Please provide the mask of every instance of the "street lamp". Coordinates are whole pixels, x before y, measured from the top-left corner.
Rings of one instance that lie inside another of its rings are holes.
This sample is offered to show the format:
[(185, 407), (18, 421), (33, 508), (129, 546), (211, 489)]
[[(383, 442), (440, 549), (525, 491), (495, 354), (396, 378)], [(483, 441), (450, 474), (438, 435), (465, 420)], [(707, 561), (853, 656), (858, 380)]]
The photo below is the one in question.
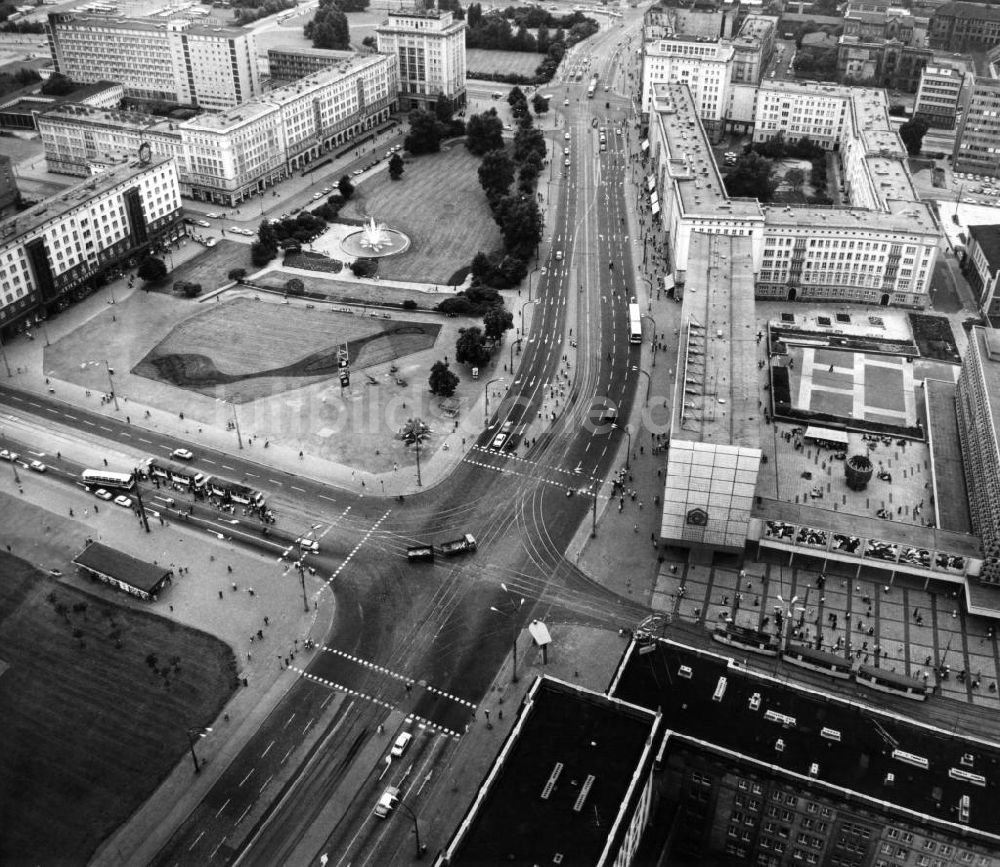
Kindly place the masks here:
[(534, 274), (539, 271), (539, 266), (537, 266), (529, 273), (528, 278), (529, 302), (530, 304), (532, 293), (532, 281)]
[(650, 373), (646, 371), (641, 369), (637, 366), (633, 366), (632, 369), (638, 372), (639, 375), (645, 375), (647, 378), (647, 385), (645, 397), (645, 404), (648, 405), (649, 400), (649, 396), (651, 384), (651, 378)]
[(510, 351), (509, 368), (512, 375), (513, 373), (513, 352), (515, 344), (517, 345), (518, 349), (518, 354), (520, 354), (520, 349), (521, 339), (517, 338), (516, 340), (511, 341), (510, 347)]
[(405, 811), (408, 816), (412, 818), (416, 843), (416, 858), (420, 860), (427, 851), (427, 846), (421, 844), (420, 840), (418, 818), (411, 808), (400, 800), (396, 803), (399, 808)]
[(239, 425), (236, 407), (234, 402), (225, 398), (217, 398), (217, 400), (229, 405), (232, 411), (233, 421), (238, 440), (238, 446), (241, 451), (244, 447), (242, 441), (241, 433)]
[(623, 427), (614, 424), (613, 427), (623, 430), (626, 434), (628, 438), (627, 442), (628, 444), (626, 456), (626, 463), (625, 468), (627, 471), (630, 467), (631, 445), (631, 425), (627, 425)]
[(501, 583), (501, 587), (508, 595), (511, 608), (511, 612), (506, 612), (491, 605), (490, 610), (509, 620), (512, 632), (512, 648), (513, 666), (511, 683), (517, 683), (519, 679), (517, 672), (517, 633), (518, 633), (516, 616), (519, 612), (525, 601), (524, 596), (517, 600), (511, 594), (505, 583)]
[(490, 386), (495, 383), (500, 382), (504, 382), (505, 378), (496, 378), (487, 382), (485, 392), (485, 410), (484, 427), (489, 424), (489, 400)]
[(199, 773), (201, 769), (194, 747), (196, 741), (212, 731), (212, 727), (193, 727), (187, 729), (187, 733), (189, 741), (190, 752), (194, 763), (194, 769), (195, 773)]

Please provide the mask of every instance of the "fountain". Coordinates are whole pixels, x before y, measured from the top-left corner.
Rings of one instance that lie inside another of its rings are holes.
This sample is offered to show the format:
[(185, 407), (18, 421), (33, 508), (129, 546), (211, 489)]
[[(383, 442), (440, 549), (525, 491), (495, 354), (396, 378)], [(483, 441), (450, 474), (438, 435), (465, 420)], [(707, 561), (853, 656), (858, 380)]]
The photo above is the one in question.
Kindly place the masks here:
[(410, 240), (405, 234), (376, 221), (374, 217), (370, 217), (362, 228), (347, 235), (341, 243), (342, 250), (354, 258), (379, 258), (394, 255), (405, 251), (410, 246)]

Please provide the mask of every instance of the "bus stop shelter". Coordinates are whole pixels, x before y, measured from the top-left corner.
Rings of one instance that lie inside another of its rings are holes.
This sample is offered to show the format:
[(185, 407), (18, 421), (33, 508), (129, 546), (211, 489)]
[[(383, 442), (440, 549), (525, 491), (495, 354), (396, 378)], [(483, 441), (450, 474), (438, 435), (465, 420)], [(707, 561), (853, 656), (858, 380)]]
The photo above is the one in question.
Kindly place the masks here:
[(146, 601), (155, 601), (163, 586), (172, 581), (172, 569), (143, 561), (98, 542), (92, 542), (72, 561), (82, 571), (94, 579), (110, 585)]

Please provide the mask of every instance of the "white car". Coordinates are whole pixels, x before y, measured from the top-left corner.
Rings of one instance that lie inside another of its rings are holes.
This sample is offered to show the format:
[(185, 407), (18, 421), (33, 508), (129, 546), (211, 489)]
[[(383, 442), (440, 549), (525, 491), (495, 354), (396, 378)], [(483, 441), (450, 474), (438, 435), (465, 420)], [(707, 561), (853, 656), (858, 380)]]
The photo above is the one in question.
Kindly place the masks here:
[(555, 260), (558, 261), (562, 261), (563, 259), (563, 251), (559, 250), (555, 250)]
[(94, 495), (98, 498), (102, 500), (107, 501), (112, 499), (112, 494), (106, 490), (101, 488), (94, 491)]
[(211, 248), (217, 245), (218, 241), (214, 238), (209, 238), (205, 240), (205, 246)]
[(231, 226), (229, 229), (230, 232), (236, 234), (243, 234), (243, 230), (239, 227)]
[(564, 135), (564, 139), (568, 141), (569, 140), (571, 139), (571, 135), (569, 132), (565, 132)]
[(321, 193), (314, 193), (312, 197), (313, 200), (317, 200), (321, 198), (323, 194)]
[(332, 188), (330, 187), (324, 187), (322, 191), (323, 194), (328, 194), (332, 192)]
[(365, 170), (363, 169), (357, 169), (352, 172), (353, 175), (356, 176), (363, 174)]
[(43, 473), (45, 472), (47, 468), (45, 464), (37, 460), (33, 460), (29, 465), (30, 469), (36, 472)]
[(412, 734), (409, 732), (403, 732), (396, 739), (391, 750), (391, 755), (395, 757), (402, 757), (408, 748), (412, 738)]
[(214, 212), (209, 212), (211, 213), (205, 214), (206, 218), (211, 219), (217, 219), (221, 217), (222, 215), (218, 213)]
[(19, 456), (18, 454), (4, 449), (0, 451), (0, 459), (2, 459), (11, 462), (15, 461)]
[(570, 103), (571, 102), (567, 99), (564, 99), (564, 103), (563, 104), (564, 106), (568, 106)]
[(385, 790), (374, 808), (374, 814), (380, 818), (386, 818), (393, 809), (399, 800), (399, 788), (392, 786), (388, 786)]
[(196, 220), (197, 225), (203, 228), (211, 228), (211, 224), (206, 220)]
[(320, 548), (319, 543), (314, 539), (304, 537), (296, 539), (296, 544), (298, 544), (303, 551), (310, 551), (314, 553), (318, 553)]
[(506, 421), (503, 425), (492, 441), (492, 448), (500, 450), (506, 441), (513, 426), (513, 421)]
[(194, 455), (191, 451), (183, 448), (179, 448), (174, 450), (170, 453), (170, 457), (176, 459), (188, 461), (193, 459)]
[(569, 167), (571, 164), (570, 158), (569, 160), (568, 158), (564, 160), (564, 166)]
[(564, 154), (565, 156), (569, 156), (570, 154), (570, 148), (566, 147), (565, 149), (564, 147)]
[(131, 508), (132, 504), (132, 500), (128, 497), (124, 495), (120, 495), (114, 498), (114, 503), (120, 506), (127, 508)]

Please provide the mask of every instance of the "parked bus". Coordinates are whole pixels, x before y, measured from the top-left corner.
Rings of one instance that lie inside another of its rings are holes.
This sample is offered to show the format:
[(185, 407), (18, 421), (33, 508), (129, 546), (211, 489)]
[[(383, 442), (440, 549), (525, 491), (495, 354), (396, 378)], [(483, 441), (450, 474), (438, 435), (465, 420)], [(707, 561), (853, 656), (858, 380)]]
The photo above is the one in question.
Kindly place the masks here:
[(861, 686), (878, 691), (902, 696), (917, 701), (925, 701), (929, 690), (925, 683), (884, 669), (862, 665), (856, 671), (855, 680)]
[(640, 307), (637, 303), (629, 303), (629, 315), (630, 343), (637, 344), (641, 343), (642, 339), (642, 331)]
[(852, 668), (851, 664), (845, 657), (829, 652), (815, 649), (807, 646), (788, 646), (781, 654), (784, 661), (794, 665), (828, 675), (835, 678), (847, 679), (851, 678)]
[(84, 485), (91, 489), (98, 488), (108, 488), (117, 490), (130, 491), (135, 487), (135, 481), (132, 473), (121, 473), (104, 470), (95, 470), (87, 469), (82, 472), (81, 480)]

